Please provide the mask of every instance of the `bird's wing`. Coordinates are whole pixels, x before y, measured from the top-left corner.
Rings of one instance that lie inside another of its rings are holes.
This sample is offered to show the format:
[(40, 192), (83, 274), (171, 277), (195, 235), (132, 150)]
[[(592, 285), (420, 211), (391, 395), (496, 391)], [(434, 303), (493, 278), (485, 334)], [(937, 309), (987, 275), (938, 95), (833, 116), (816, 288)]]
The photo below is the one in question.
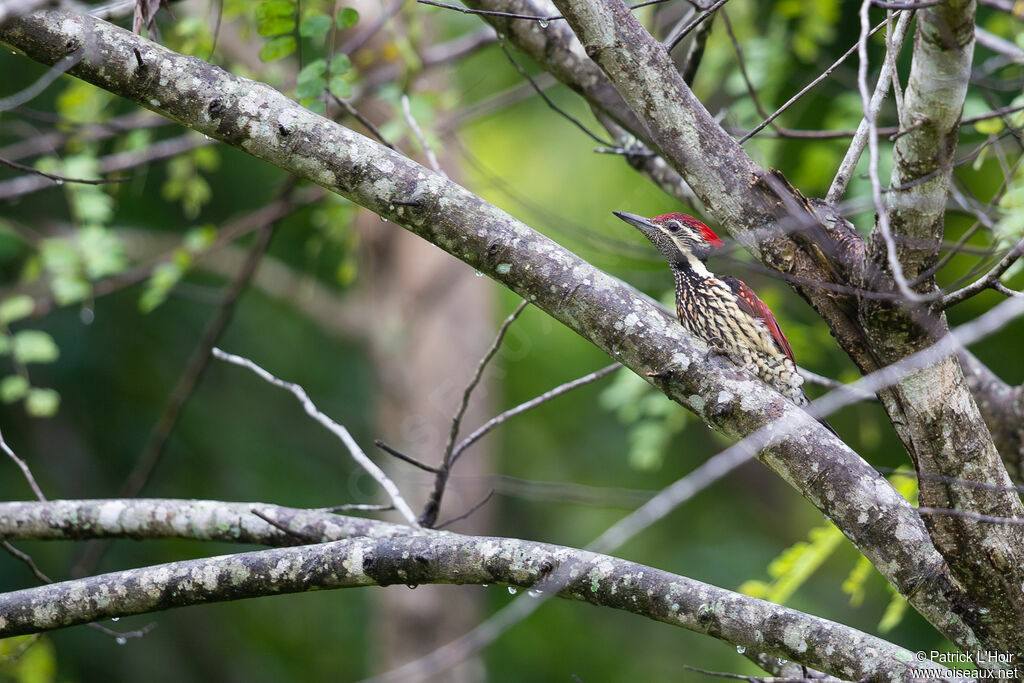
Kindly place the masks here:
[(763, 322), (774, 340), (779, 350), (795, 363), (794, 356), (790, 345), (769, 308), (754, 292), (750, 287), (740, 280), (731, 276), (726, 276), (721, 279), (731, 288), (736, 297), (737, 304), (745, 312)]

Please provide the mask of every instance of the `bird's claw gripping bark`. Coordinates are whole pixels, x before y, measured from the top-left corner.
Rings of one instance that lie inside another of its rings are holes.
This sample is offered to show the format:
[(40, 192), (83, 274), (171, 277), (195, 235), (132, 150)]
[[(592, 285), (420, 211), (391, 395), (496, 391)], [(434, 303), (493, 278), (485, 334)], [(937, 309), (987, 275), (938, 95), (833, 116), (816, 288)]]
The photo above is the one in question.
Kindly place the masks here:
[(724, 342), (720, 339), (716, 337), (708, 340), (709, 347), (705, 356), (706, 360), (710, 360), (716, 356), (720, 356), (726, 358), (734, 364), (742, 366), (742, 364), (732, 352), (724, 346)]

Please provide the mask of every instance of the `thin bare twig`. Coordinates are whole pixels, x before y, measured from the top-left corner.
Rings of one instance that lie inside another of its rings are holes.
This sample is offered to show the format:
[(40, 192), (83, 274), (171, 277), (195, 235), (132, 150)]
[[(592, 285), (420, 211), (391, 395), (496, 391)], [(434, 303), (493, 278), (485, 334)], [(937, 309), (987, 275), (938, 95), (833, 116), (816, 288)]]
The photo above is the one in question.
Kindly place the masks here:
[(488, 10), (473, 9), (445, 3), (434, 0), (417, 0), (417, 3), (455, 11), (466, 14), (485, 16), (493, 16), (512, 19), (520, 19), (541, 22), (549, 22), (565, 19), (560, 15), (553, 15), (547, 16), (522, 14), (518, 13)]
[(39, 569), (30, 555), (19, 550), (7, 541), (0, 541), (0, 546), (11, 555), (25, 564), (36, 579), (42, 583), (48, 584), (53, 582), (48, 576)]
[(682, 668), (712, 677), (726, 678), (746, 681), (749, 683), (815, 683), (815, 679), (804, 677), (778, 677), (770, 676), (766, 677), (738, 674), (727, 672), (713, 671), (685, 664), (681, 664)]
[[(759, 115), (763, 120), (767, 120), (769, 115), (762, 105), (756, 89), (750, 78), (747, 70), (742, 47), (733, 29), (731, 21), (729, 19), (727, 11), (723, 8), (721, 11), (721, 15), (723, 23), (736, 55), (741, 76), (746, 86), (749, 95)], [(781, 133), (778, 127), (773, 122), (772, 126), (775, 131)]]
[(339, 97), (333, 93), (330, 93), (332, 99), (350, 115), (362, 124), (380, 143), (393, 150), (397, 150), (395, 146), (383, 137), (379, 129), (368, 119), (364, 116), (348, 101)]
[[(891, 43), (874, 90), (869, 99), (866, 93), (866, 72), (867, 68), (866, 39), (888, 21), (881, 22), (866, 36), (862, 36), (855, 47), (860, 51), (863, 47), (864, 53), (861, 69), (864, 71), (863, 82), (860, 76), (861, 70), (858, 71), (858, 86), (864, 85), (861, 93), (863, 117), (826, 195), (826, 201), (833, 203), (840, 201), (854, 172), (870, 133), (878, 134), (876, 118), (891, 85), (898, 82), (895, 57), (901, 48), (909, 28), (912, 12), (902, 12), (899, 18), (893, 36), (887, 38), (887, 43)], [(902, 131), (898, 129), (892, 134), (897, 135)]]
[(454, 417), (439, 470), (436, 476), (433, 490), (419, 518), (420, 523), (424, 526), (430, 528), (436, 523), (440, 505), (453, 463), (453, 452), (463, 418), (473, 392), (481, 379), (485, 369), (502, 344), (505, 335), (512, 324), (527, 307), (528, 301), (524, 299), (502, 324), (491, 346), (481, 359), (472, 378), (464, 390), (460, 404)]
[[(548, 15), (534, 15), (493, 10), (473, 9), (432, 0), (417, 0), (417, 3), (455, 11), (466, 14), (485, 16), (493, 16), (511, 19), (517, 19), (533, 21), (544, 24), (565, 19), (561, 14)], [(629, 6), (630, 9), (636, 9), (669, 1), (667, 0), (646, 0)]]
[(394, 505), (374, 504), (342, 504), (340, 505), (315, 509), (320, 512), (333, 513), (347, 511), (359, 511), (380, 512), (394, 510)]
[(432, 148), (429, 144), (424, 134), (412, 113), (410, 100), (407, 94), (403, 94), (401, 98), (401, 102), (404, 118), (419, 143), (421, 148), (426, 156), (431, 169), (436, 173), (446, 178), (448, 177), (442, 168)]
[[(190, 133), (177, 137), (158, 141), (141, 150), (130, 150), (116, 153), (100, 158), (97, 171), (101, 175), (125, 170), (183, 153), (198, 147), (213, 144), (213, 141), (201, 135)], [(49, 179), (34, 175), (14, 178), (0, 182), (0, 199), (10, 199), (53, 187)]]
[[(892, 277), (899, 291), (907, 301), (915, 302), (921, 300), (921, 296), (910, 288), (904, 275), (890, 227), (887, 208), (884, 202), (879, 174), (879, 149), (876, 117), (877, 112), (873, 106), (874, 99), (868, 88), (868, 59), (867, 44), (870, 33), (869, 12), (872, 0), (863, 0), (860, 12), (861, 35), (858, 44), (858, 88), (862, 102), (863, 119), (867, 127), (867, 140), (869, 155), (869, 177), (871, 185), (871, 195), (875, 210), (877, 226), (885, 244), (887, 257)], [(877, 90), (888, 90), (881, 87), (885, 79), (881, 79)], [(905, 21), (903, 16), (900, 21)]]
[(994, 288), (1003, 274), (1024, 255), (1024, 239), (1021, 239), (1004, 257), (981, 278), (961, 289), (944, 296), (939, 303), (939, 308), (944, 309), (961, 302), (988, 288)]
[(729, 0), (718, 0), (705, 10), (668, 40), (665, 43), (666, 50), (670, 52), (678, 45), (680, 41), (688, 35), (692, 30), (698, 26), (714, 13), (717, 9), (723, 6)]
[(250, 512), (257, 517), (283, 532), (289, 536), (303, 544), (320, 542), (321, 539), (314, 539), (291, 529), (286, 525), (279, 522), (255, 508), (251, 508)]
[(501, 413), (488, 421), (478, 428), (456, 446), (452, 454), (453, 463), (460, 457), (465, 450), (489, 432), (509, 419), (518, 415), (577, 388), (601, 379), (620, 367), (620, 363), (614, 363), (601, 369), (556, 387), (534, 398)]
[(612, 148), (615, 144), (603, 139), (588, 129), (584, 124), (554, 103), (548, 95), (537, 84), (524, 68), (516, 61), (508, 49), (504, 41), (498, 41), (503, 52), (509, 61), (524, 79), (528, 81), (535, 91), (551, 109), (572, 123), (589, 137), (598, 143)]
[(378, 439), (373, 442), (377, 447), (391, 455), (422, 470), (436, 474), (440, 472), (440, 469), (426, 464), (407, 455), (398, 450), (381, 440)]
[[(817, 85), (826, 79), (848, 58), (857, 50), (859, 43), (851, 47), (830, 66), (788, 100), (780, 107), (763, 121), (739, 139), (740, 144), (745, 142), (765, 128), (780, 115)], [(886, 25), (886, 21), (882, 21), (871, 30), (872, 35)]]
[(921, 0), (918, 2), (891, 2), (883, 0), (871, 0), (871, 4), (877, 7), (889, 10), (912, 10), (923, 9), (940, 4), (946, 0)]
[(23, 475), (39, 501), (46, 501), (47, 499), (42, 492), (31, 471), (25, 461), (18, 457), (11, 447), (7, 443), (0, 432), (0, 448), (10, 457), (23, 473)]
[(69, 183), (96, 185), (118, 183), (125, 182), (131, 178), (123, 177), (108, 179), (90, 179), (72, 178), (55, 174), (47, 173), (32, 167), (24, 165), (8, 159), (0, 157), (0, 164), (4, 165), (16, 170), (41, 176), (51, 180), (58, 184)]
[(1024, 518), (995, 517), (969, 511), (952, 509), (928, 507), (918, 507), (918, 513), (924, 515), (944, 515), (964, 518), (986, 523), (994, 524), (1013, 525), (1024, 525)]
[(6, 111), (25, 104), (40, 94), (61, 75), (79, 63), (85, 54), (85, 49), (83, 46), (65, 57), (55, 64), (44, 74), (30, 86), (17, 93), (0, 99), (0, 112)]
[[(802, 367), (798, 367), (799, 374), (808, 382), (831, 389), (839, 389), (846, 386), (840, 381), (821, 375)], [(861, 398), (865, 401), (878, 402), (878, 398), (873, 394), (864, 393)]]
[(975, 481), (958, 477), (952, 477), (934, 474), (922, 474), (911, 470), (885, 467), (875, 467), (876, 471), (886, 475), (893, 475), (908, 478), (950, 484), (969, 488), (1001, 492), (1002, 491), (1015, 491), (1019, 493), (1024, 493), (1024, 486), (1011, 485), (1006, 486), (985, 482)]
[(293, 394), (302, 406), (305, 412), (338, 437), (345, 445), (353, 459), (380, 484), (387, 493), (394, 504), (396, 509), (412, 527), (420, 527), (415, 514), (404, 499), (397, 487), (387, 476), (362, 450), (345, 427), (335, 421), (319, 410), (302, 387), (295, 383), (281, 380), (251, 360), (213, 347), (212, 352), (213, 356), (219, 359), (248, 369), (265, 381), (288, 391)]
[[(165, 404), (149, 438), (132, 470), (119, 489), (119, 495), (123, 497), (134, 497), (143, 489), (158, 464), (185, 405), (193, 394), (209, 364), (211, 349), (215, 346), (232, 319), (236, 303), (249, 284), (268, 246), (278, 219), (266, 221), (257, 234), (241, 267), (225, 291), (215, 315), (208, 323), (185, 368)], [(278, 199), (287, 201), (296, 184), (294, 180), (289, 180)]]
[(492, 488), (481, 501), (471, 507), (468, 511), (435, 526), (436, 529), (442, 529), (457, 522), (464, 520), (481, 508), (491, 499), (496, 490)]

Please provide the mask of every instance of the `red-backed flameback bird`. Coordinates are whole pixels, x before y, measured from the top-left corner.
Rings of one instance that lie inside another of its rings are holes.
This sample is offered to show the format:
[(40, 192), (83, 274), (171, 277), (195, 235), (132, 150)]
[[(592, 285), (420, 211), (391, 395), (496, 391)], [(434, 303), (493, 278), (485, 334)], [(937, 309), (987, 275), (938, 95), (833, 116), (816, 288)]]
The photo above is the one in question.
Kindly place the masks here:
[(668, 261), (675, 280), (676, 311), (680, 323), (688, 330), (759, 378), (798, 406), (807, 405), (809, 401), (802, 389), (803, 379), (797, 369), (791, 347), (771, 311), (749, 286), (735, 277), (714, 275), (705, 265), (708, 256), (724, 242), (705, 224), (692, 216), (681, 213), (671, 213), (651, 218), (615, 211), (615, 215), (641, 231)]

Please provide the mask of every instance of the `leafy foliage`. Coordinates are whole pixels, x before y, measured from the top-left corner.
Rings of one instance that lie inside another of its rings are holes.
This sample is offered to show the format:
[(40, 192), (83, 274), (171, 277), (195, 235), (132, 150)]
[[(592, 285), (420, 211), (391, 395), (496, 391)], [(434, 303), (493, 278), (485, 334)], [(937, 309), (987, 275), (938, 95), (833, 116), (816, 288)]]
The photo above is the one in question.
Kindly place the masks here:
[(50, 683), (57, 680), (57, 662), (55, 649), (49, 638), (36, 635), (0, 639), (0, 678), (16, 683)]
[(629, 445), (628, 460), (631, 466), (640, 470), (655, 470), (661, 467), (673, 437), (686, 427), (688, 415), (682, 407), (671, 401), (634, 373), (624, 369), (617, 372), (613, 381), (600, 395), (600, 403), (605, 409), (615, 411), (620, 421), (629, 426)]
[(215, 243), (217, 231), (210, 225), (190, 230), (186, 234), (181, 247), (175, 250), (169, 260), (155, 267), (139, 300), (139, 309), (146, 313), (151, 312), (164, 302), (170, 293), (186, 274), (196, 258)]
[(177, 156), (168, 162), (168, 177), (161, 190), (163, 197), (169, 201), (180, 201), (185, 216), (192, 220), (198, 215), (201, 209), (212, 198), (212, 190), (200, 171), (212, 172), (218, 168), (220, 161), (219, 152), (212, 147), (199, 147), (186, 154)]

